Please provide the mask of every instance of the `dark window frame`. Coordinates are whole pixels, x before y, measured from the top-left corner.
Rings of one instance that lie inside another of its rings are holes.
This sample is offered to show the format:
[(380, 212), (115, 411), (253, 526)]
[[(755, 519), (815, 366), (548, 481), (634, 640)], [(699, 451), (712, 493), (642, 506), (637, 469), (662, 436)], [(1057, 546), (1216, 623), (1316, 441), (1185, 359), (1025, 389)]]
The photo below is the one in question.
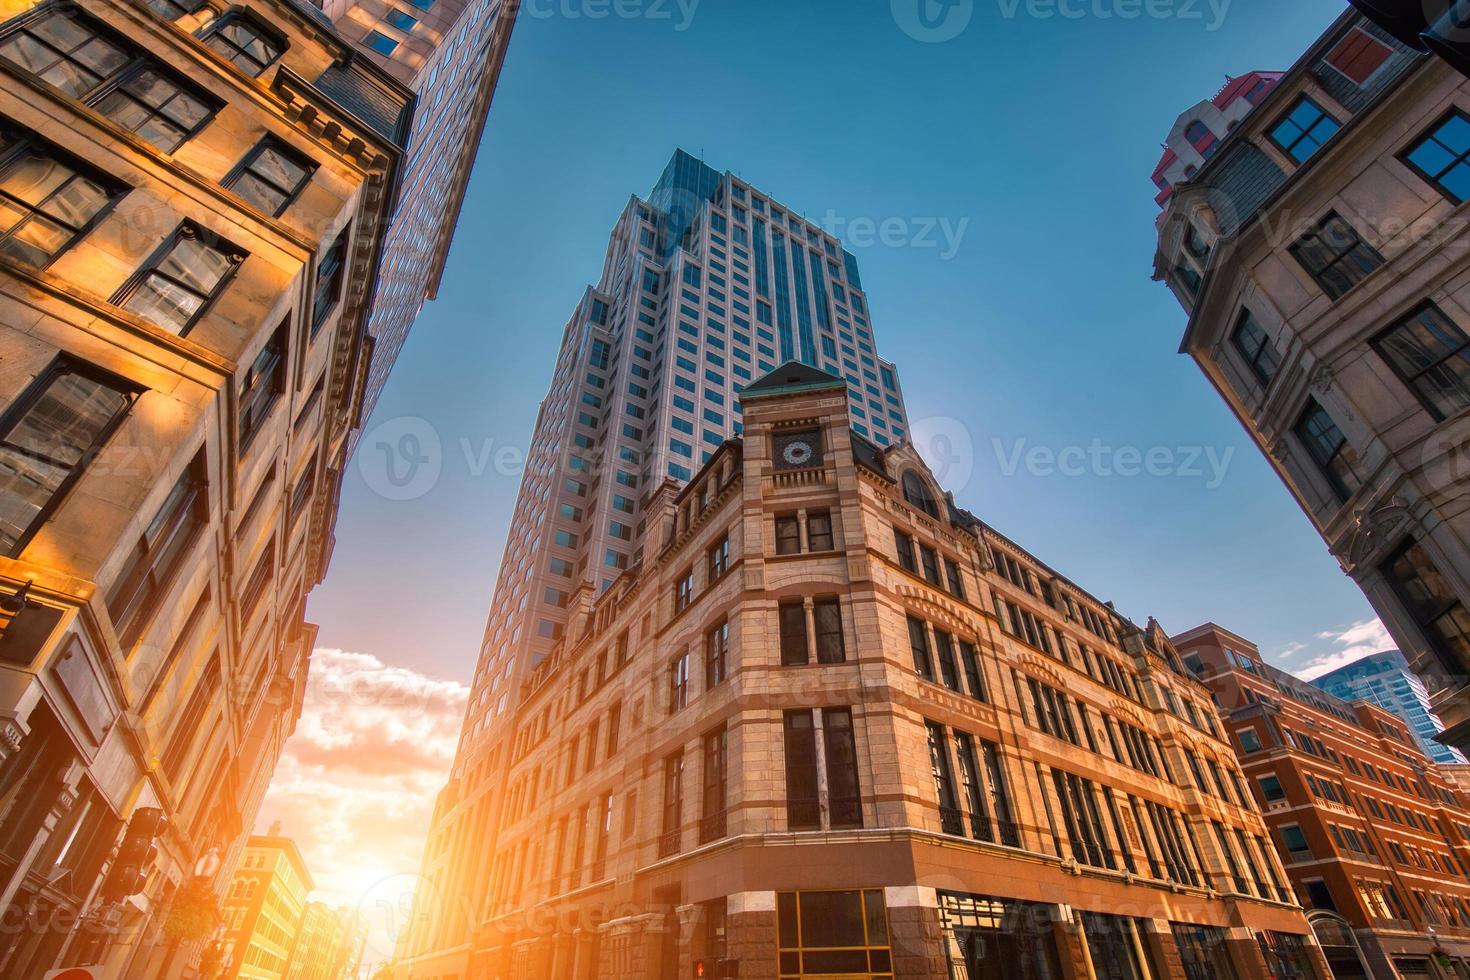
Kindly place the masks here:
[[(1291, 103), (1291, 107), (1279, 115), (1265, 131), (1265, 135), (1271, 144), (1300, 167), (1311, 160), (1341, 131), (1343, 124), (1315, 99), (1304, 93)], [(1318, 112), (1318, 118), (1308, 127), (1303, 128), (1291, 118), (1304, 105), (1309, 105)], [(1300, 134), (1288, 144), (1278, 139), (1277, 132), (1287, 121), (1300, 130)], [(1319, 141), (1313, 133), (1325, 118), (1336, 128), (1326, 138)], [(1294, 150), (1309, 138), (1318, 144), (1316, 149), (1303, 158), (1299, 158)]]
[[(0, 181), (4, 180), (12, 168), (20, 164), (31, 155), (46, 157), (72, 170), (74, 174), (59, 187), (47, 194), (46, 201), (53, 200), (62, 189), (79, 178), (97, 184), (108, 196), (104, 205), (84, 223), (72, 229), (71, 237), (36, 268), (46, 269), (83, 239), (105, 219), (133, 187), (120, 179), (97, 170), (33, 131), (0, 115), (0, 138), (11, 143), (0, 154)], [(62, 225), (62, 220), (43, 211), (45, 203), (34, 205), (0, 191), (0, 197), (11, 201), (13, 206), (28, 212), (32, 216), (40, 213), (51, 223)], [(10, 240), (14, 231), (31, 219), (27, 217), (0, 236), (0, 240)], [(12, 259), (21, 262), (25, 259)]]
[(728, 620), (724, 620), (706, 633), (705, 656), (705, 690), (713, 689), (729, 678), (729, 653), (730, 625)]
[[(1442, 422), (1453, 416), (1447, 414), (1419, 387), (1418, 380), (1457, 357), (1464, 358), (1470, 354), (1470, 336), (1433, 301), (1425, 301), (1397, 320), (1370, 340), (1370, 346), (1414, 395), (1435, 421)], [(1451, 351), (1434, 364), (1412, 375), (1394, 358), (1385, 351), (1385, 342), (1412, 321), (1431, 311), (1438, 315), (1446, 326), (1458, 332), (1464, 340), (1460, 346)], [(1466, 379), (1466, 391), (1470, 395), (1470, 378)], [(1463, 413), (1463, 407), (1455, 415)]]
[[(1335, 301), (1346, 295), (1385, 264), (1385, 259), (1372, 244), (1362, 237), (1355, 227), (1333, 210), (1327, 214), (1287, 249), (1291, 255), (1331, 300)], [(1356, 268), (1348, 261), (1361, 248), (1363, 255), (1376, 263), (1371, 270), (1360, 271), (1361, 276), (1340, 290), (1337, 281), (1324, 274), (1340, 273), (1342, 268)], [(1327, 263), (1319, 268), (1312, 265), (1304, 257), (1309, 251), (1306, 243), (1311, 238), (1334, 253)], [(1345, 248), (1333, 244), (1334, 238), (1341, 238), (1336, 233), (1344, 230), (1351, 235), (1352, 240)]]
[(1408, 146), (1397, 155), (1397, 159), (1416, 175), (1453, 204), (1458, 205), (1468, 199), (1457, 196), (1441, 183), (1441, 178), (1457, 166), (1470, 166), (1470, 148), (1464, 153), (1458, 153), (1441, 143), (1454, 157), (1451, 163), (1436, 175), (1431, 174), (1412, 161), (1410, 154), (1430, 141), (1439, 142), (1434, 137), (1446, 124), (1457, 117), (1470, 125), (1470, 114), (1457, 107), (1453, 107), (1418, 135)]
[[(1292, 432), (1316, 467), (1318, 473), (1327, 483), (1341, 504), (1347, 502), (1355, 492), (1333, 468), (1333, 464), (1342, 459), (1344, 450), (1352, 451), (1349, 441), (1330, 413), (1314, 398), (1309, 398), (1292, 428)], [(1317, 437), (1310, 434), (1307, 428), (1309, 421), (1318, 413), (1325, 417), (1341, 439), (1329, 454), (1323, 455), (1323, 446)]]
[(809, 642), (804, 600), (799, 599), (778, 602), (777, 612), (778, 653), (780, 665), (786, 667), (809, 665), (810, 661)]
[(794, 512), (785, 514), (779, 514), (774, 516), (775, 552), (776, 556), (786, 556), (800, 554), (802, 549), (802, 541), (799, 513)]
[(824, 553), (836, 550), (831, 511), (826, 509), (807, 511), (807, 550), (811, 553)]
[(209, 523), (209, 488), (206, 458), (201, 448), (152, 518), (132, 550), (124, 567), (109, 590), (106, 604), (125, 656), (130, 654), (176, 583), (180, 572)]
[(1437, 609), (1421, 609), (1422, 604), (1409, 593), (1400, 577), (1392, 573), (1392, 568), (1416, 549), (1422, 553), (1424, 560), (1445, 583), (1446, 588), (1454, 592), (1453, 584), (1446, 577), (1431, 553), (1418, 541), (1410, 537), (1403, 540), (1379, 565), (1380, 572), (1406, 616), (1425, 640), (1444, 670), (1452, 676), (1463, 674), (1469, 665), (1446, 644), (1433, 625), (1458, 610), (1463, 612), (1465, 605), (1457, 593), (1452, 601), (1441, 601)]
[[(1273, 339), (1258, 322), (1250, 310), (1242, 308), (1230, 333), (1231, 346), (1244, 361), (1253, 375), (1263, 388), (1268, 387), (1279, 371), (1281, 357)], [(1248, 324), (1259, 333), (1260, 345), (1252, 352), (1241, 335)], [(1269, 350), (1275, 362), (1268, 371), (1261, 363), (1263, 356)]]
[[(197, 311), (179, 328), (177, 336), (184, 337), (206, 316), (233, 280), (248, 257), (248, 253), (217, 235), (203, 229), (191, 222), (185, 221), (180, 224), (117, 291), (110, 300), (114, 305), (126, 308), (126, 303), (137, 294), (153, 274), (197, 296), (202, 296), (204, 300)], [(162, 272), (158, 268), (180, 243), (187, 238), (193, 238), (226, 256), (229, 261), (229, 268), (207, 295), (197, 293), (193, 288)], [(160, 329), (169, 330), (169, 324), (156, 324)], [(144, 315), (128, 310), (133, 315), (145, 319)]]
[(845, 636), (840, 596), (821, 596), (813, 599), (813, 637), (816, 650), (816, 663), (821, 664), (836, 664), (846, 662)]
[[(170, 69), (113, 27), (59, 0), (50, 0), (0, 26), (0, 45), (16, 34), (29, 32), (39, 22), (55, 14), (66, 16), (122, 53), (127, 61), (106, 76), (89, 70), (100, 79), (90, 87), (74, 95), (59, 86), (53, 85), (17, 62), (11, 61), (16, 70), (90, 108), (111, 125), (165, 153), (171, 153), (207, 127), (223, 106), (221, 100)], [(133, 130), (126, 130), (101, 109), (101, 103), (111, 95), (125, 91), (125, 86), (147, 70), (153, 72), (205, 107), (206, 111), (192, 126), (186, 128), (154, 107), (149, 114), (163, 116), (183, 131), (181, 138), (170, 147), (162, 147), (150, 142)], [(69, 61), (68, 53), (51, 47), (61, 58)]]
[(4, 444), (16, 427), (41, 400), (54, 382), (66, 374), (76, 374), (116, 390), (126, 400), (123, 409), (116, 412), (95, 434), (90, 445), (69, 471), (7, 553), (9, 557), (18, 557), (61, 505), (92, 462), (129, 415), (145, 388), (141, 386), (63, 353), (57, 357), (40, 372), (0, 416), (0, 444)]
[[(271, 66), (279, 61), (290, 47), (288, 39), (269, 25), (246, 10), (237, 6), (227, 10), (198, 35), (200, 41), (215, 54), (249, 77), (260, 78)], [(254, 33), (257, 41), (273, 48), (270, 58), (264, 62), (243, 48), (235, 41), (222, 33), (223, 29), (234, 24), (241, 24)], [(218, 38), (233, 51), (232, 56), (209, 42)], [(259, 63), (259, 69), (255, 71), (246, 70), (237, 58), (253, 63)]]
[(901, 475), (901, 490), (905, 502), (932, 519), (939, 520), (940, 516), (937, 504), (926, 480), (914, 470), (908, 469)]
[(287, 389), (287, 371), (290, 357), (288, 321), (277, 329), (252, 362), (241, 381), (237, 403), (238, 411), (237, 443), (239, 456), (243, 457), (273, 415)]
[[(267, 213), (274, 217), (281, 217), (308, 184), (319, 167), (318, 163), (277, 137), (268, 134), (259, 141), (221, 181), (221, 186), (235, 192), (235, 184), (249, 173), (284, 195), (282, 203), (273, 211)], [(303, 176), (292, 188), (278, 186), (251, 168), (267, 150), (275, 153), (303, 169)], [(236, 190), (236, 196), (253, 204)]]
[(347, 261), (346, 256), (352, 229), (350, 225), (344, 229), (327, 249), (321, 254), (316, 267), (313, 283), (313, 295), (310, 337), (315, 338), (324, 324), (341, 303), (345, 287)]
[[(142, 6), (153, 11), (156, 15), (170, 21), (195, 13), (204, 6), (206, 0), (144, 0)], [(160, 5), (172, 8), (177, 8), (178, 12), (171, 14), (163, 10), (158, 9)]]

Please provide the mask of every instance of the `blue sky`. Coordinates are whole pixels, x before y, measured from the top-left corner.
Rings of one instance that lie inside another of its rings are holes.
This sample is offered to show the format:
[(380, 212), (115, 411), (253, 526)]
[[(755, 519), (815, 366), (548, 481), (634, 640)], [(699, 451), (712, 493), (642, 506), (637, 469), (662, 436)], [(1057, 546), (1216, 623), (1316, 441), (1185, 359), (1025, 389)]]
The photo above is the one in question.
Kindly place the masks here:
[(857, 230), (888, 224), (885, 239), (856, 247), (881, 353), (898, 364), (915, 429), (952, 459), (947, 479), (959, 502), (1137, 621), (1153, 614), (1175, 632), (1212, 619), (1252, 639), (1287, 667), (1381, 641), (1372, 612), (1196, 367), (1176, 352), (1186, 317), (1165, 289), (1150, 280), (1155, 210), (1149, 176), (1175, 116), (1217, 90), (1227, 74), (1286, 67), (1344, 8), (1339, 0), (954, 0), (951, 40), (926, 43), (900, 28), (919, 0), (616, 0), (525, 0), (440, 295), (422, 314), (368, 428), (410, 416), (427, 420), (443, 449), (439, 481), (415, 500), (385, 500), (356, 467), (348, 473), (331, 572), (310, 603), (320, 642), (449, 680), (470, 677), (518, 483), (513, 455), (526, 446), (566, 319), (585, 286), (598, 277), (611, 225), (631, 193), (646, 194), (676, 145), (740, 175), (812, 219)]

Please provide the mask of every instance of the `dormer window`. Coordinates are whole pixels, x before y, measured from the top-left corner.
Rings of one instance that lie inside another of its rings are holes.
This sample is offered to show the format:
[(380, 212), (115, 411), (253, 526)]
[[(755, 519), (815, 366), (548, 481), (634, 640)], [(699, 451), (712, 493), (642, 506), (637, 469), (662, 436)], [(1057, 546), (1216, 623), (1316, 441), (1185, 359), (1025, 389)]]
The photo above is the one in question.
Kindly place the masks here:
[(1185, 137), (1192, 147), (1206, 159), (1210, 158), (1218, 148), (1219, 140), (1213, 131), (1203, 122), (1198, 119), (1189, 124), (1185, 131)]
[(939, 517), (937, 505), (921, 477), (913, 469), (903, 473), (902, 482), (902, 489), (905, 501), (934, 519)]
[(1288, 113), (1269, 132), (1269, 137), (1276, 146), (1298, 163), (1304, 163), (1341, 129), (1340, 124), (1311, 99), (1303, 96)]
[(1210, 251), (1209, 245), (1196, 225), (1192, 224), (1186, 225), (1184, 244), (1187, 251), (1197, 259), (1203, 259), (1207, 257)]

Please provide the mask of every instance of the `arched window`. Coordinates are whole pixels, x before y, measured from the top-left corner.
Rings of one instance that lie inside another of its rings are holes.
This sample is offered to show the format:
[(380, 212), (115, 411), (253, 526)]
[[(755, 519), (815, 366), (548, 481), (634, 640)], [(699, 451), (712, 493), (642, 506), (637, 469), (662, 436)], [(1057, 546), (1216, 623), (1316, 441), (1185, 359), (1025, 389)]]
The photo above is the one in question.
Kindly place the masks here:
[(909, 470), (902, 475), (902, 488), (904, 497), (907, 502), (930, 516), (937, 519), (939, 515), (937, 507), (933, 498), (924, 482), (915, 471)]

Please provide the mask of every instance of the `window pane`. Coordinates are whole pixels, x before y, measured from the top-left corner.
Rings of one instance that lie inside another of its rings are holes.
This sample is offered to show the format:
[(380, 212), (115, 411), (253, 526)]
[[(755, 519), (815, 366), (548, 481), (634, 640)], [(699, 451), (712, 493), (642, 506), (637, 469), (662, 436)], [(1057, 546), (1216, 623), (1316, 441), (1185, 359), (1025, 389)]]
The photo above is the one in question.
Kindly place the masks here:
[(67, 372), (54, 379), (36, 403), (5, 437), (7, 443), (66, 466), (76, 465), (92, 445), (96, 435), (115, 415), (126, 408), (128, 399), (126, 395), (90, 378)]
[(11, 551), (65, 480), (85, 461), (113, 420), (125, 411), (130, 403), (129, 394), (92, 378), (64, 370), (43, 381), (45, 389), (25, 413), (0, 440), (0, 548)]
[(211, 293), (230, 269), (231, 263), (226, 255), (195, 238), (182, 237), (160, 264), (159, 270), (198, 292), (206, 294)]
[(124, 303), (125, 308), (159, 325), (181, 331), (187, 327), (203, 305), (203, 299), (157, 276), (150, 275)]
[(1443, 419), (1470, 406), (1470, 364), (1466, 360), (1468, 337), (1435, 306), (1428, 306), (1395, 325), (1389, 332), (1375, 341), (1376, 349), (1414, 390), (1435, 415)]
[(864, 924), (865, 916), (860, 891), (845, 892), (804, 892), (799, 895), (803, 947), (860, 947), (866, 945)]
[(284, 191), (247, 171), (239, 176), (231, 185), (231, 189), (242, 198), (267, 214), (278, 214), (288, 201), (288, 196)]
[(69, 470), (42, 462), (8, 448), (0, 447), (0, 548), (11, 551), (67, 476)]
[(288, 189), (293, 188), (306, 178), (307, 172), (305, 167), (287, 157), (274, 147), (268, 146), (261, 151), (251, 163), (250, 169), (278, 187)]

